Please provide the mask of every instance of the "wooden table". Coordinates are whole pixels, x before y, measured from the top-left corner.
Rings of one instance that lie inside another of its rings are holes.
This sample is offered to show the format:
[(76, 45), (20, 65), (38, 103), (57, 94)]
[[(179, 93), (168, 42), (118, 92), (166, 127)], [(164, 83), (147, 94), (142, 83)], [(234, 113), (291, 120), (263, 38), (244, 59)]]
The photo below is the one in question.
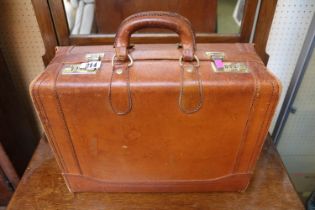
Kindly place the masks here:
[(262, 154), (258, 162), (252, 182), (246, 192), (242, 193), (234, 192), (236, 193), (76, 193), (74, 194), (69, 192), (60, 173), (60, 171), (47, 143), (42, 140), (39, 145), (28, 168), (25, 173), (13, 197), (8, 206), (7, 210), (97, 210), (126, 209), (130, 210), (137, 209), (164, 209), (174, 210), (178, 209), (182, 210), (195, 209), (212, 209), (251, 210), (255, 209), (264, 210), (282, 209), (289, 210), (293, 210), (304, 209), (302, 204), (292, 184), (276, 150), (269, 139), (266, 142)]

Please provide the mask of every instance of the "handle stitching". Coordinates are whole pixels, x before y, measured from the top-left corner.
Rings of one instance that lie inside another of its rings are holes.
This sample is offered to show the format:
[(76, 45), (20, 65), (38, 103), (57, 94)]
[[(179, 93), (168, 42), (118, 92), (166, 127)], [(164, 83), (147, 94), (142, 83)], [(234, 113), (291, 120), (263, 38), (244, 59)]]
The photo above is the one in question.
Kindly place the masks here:
[[(193, 41), (193, 47), (195, 51), (195, 33), (193, 29), (192, 30), (192, 25), (190, 21), (186, 18), (176, 13), (172, 12), (154, 11), (150, 11), (148, 12), (143, 12), (137, 13), (128, 17), (123, 21), (122, 21), (121, 25), (122, 25), (127, 22), (132, 20), (133, 19), (140, 17), (151, 16), (161, 16), (175, 17), (179, 18), (184, 21), (189, 25), (189, 31), (191, 32)], [(116, 36), (114, 42), (114, 47), (115, 47), (118, 37), (117, 35)], [(118, 34), (120, 34), (122, 27), (119, 27), (119, 28), (116, 34)]]

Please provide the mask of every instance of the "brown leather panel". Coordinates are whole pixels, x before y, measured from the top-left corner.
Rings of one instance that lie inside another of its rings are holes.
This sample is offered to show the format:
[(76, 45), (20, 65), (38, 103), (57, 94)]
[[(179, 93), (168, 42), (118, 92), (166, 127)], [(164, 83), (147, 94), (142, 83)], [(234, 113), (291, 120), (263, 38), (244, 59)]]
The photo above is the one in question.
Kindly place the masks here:
[(233, 209), (249, 210), (258, 209), (267, 210), (271, 209), (284, 210), (290, 209), (299, 210), (305, 209), (298, 195), (297, 194), (278, 153), (275, 148), (270, 139), (267, 139), (258, 162), (250, 184), (246, 191), (241, 193), (235, 192), (185, 193), (102, 193), (97, 192), (75, 193), (69, 192), (65, 184), (59, 168), (45, 140), (41, 140), (37, 149), (28, 168), (22, 178), (20, 183), (9, 204), (6, 210), (32, 210), (36, 209), (54, 210), (58, 209), (63, 210), (90, 210), (111, 209), (115, 210), (128, 209), (136, 210), (151, 209), (176, 210), (191, 209), (209, 209), (222, 210)]
[[(235, 170), (241, 172), (249, 171), (253, 171), (254, 167), (256, 161), (259, 156), (261, 148), (268, 132), (268, 130), (279, 96), (279, 84), (275, 78), (271, 76), (269, 72), (265, 71), (255, 71), (256, 84), (257, 92), (257, 96), (254, 101), (252, 114), (247, 125), (257, 129), (247, 129), (244, 139), (247, 139), (240, 146), (240, 151)], [(256, 64), (257, 68), (263, 68), (263, 65), (259, 64)], [(258, 81), (257, 78), (261, 78)], [(256, 108), (258, 107), (264, 107), (262, 108)]]
[(78, 164), (77, 158), (72, 144), (72, 140), (63, 119), (64, 116), (59, 107), (59, 102), (57, 96), (55, 92), (55, 83), (58, 72), (61, 66), (60, 64), (53, 64), (48, 67), (46, 71), (42, 73), (40, 77), (37, 78), (38, 82), (33, 82), (30, 87), (33, 101), (38, 112), (46, 134), (51, 145), (54, 151), (59, 164), (64, 171), (81, 174), (80, 166)]
[[(111, 110), (108, 99), (111, 65), (104, 65), (103, 70), (94, 75), (60, 75), (58, 82), (57, 91), (69, 130), (74, 139), (81, 139), (73, 143), (79, 154), (84, 154), (79, 159), (84, 175), (116, 180), (132, 178), (134, 180), (143, 179), (147, 176), (163, 179), (181, 177), (188, 179), (192, 173), (198, 178), (212, 178), (228, 175), (232, 170), (235, 157), (237, 153), (236, 141), (240, 141), (249, 114), (251, 102), (254, 94), (254, 85), (251, 81), (251, 74), (237, 74), (229, 80), (229, 88), (223, 85), (227, 78), (225, 74), (217, 74), (212, 71), (209, 63), (201, 63), (200, 70), (201, 79), (203, 81), (205, 99), (202, 108), (197, 112), (191, 115), (182, 113), (178, 104), (180, 89), (180, 67), (177, 61), (170, 62), (166, 67), (163, 62), (155, 61), (153, 66), (149, 61), (136, 62), (130, 69), (130, 78), (133, 106), (132, 111), (128, 115), (119, 117)], [(229, 138), (229, 134), (223, 129), (228, 127), (237, 137), (233, 139)], [(238, 123), (232, 127), (228, 126), (231, 117)], [(228, 151), (222, 153), (224, 144), (230, 145)], [(185, 142), (183, 146), (178, 146), (178, 138)], [(97, 113), (98, 118), (89, 117), (92, 112)], [(106, 171), (103, 165), (106, 161), (110, 165)], [(227, 113), (224, 116), (217, 110), (223, 110)], [(204, 131), (216, 130), (216, 133), (208, 133)], [(203, 164), (209, 165), (209, 169), (204, 169)], [(190, 131), (198, 129), (198, 134)], [(178, 170), (169, 171), (176, 166)], [(122, 168), (125, 172), (117, 174)], [(242, 100), (235, 104), (240, 96)], [(111, 157), (120, 157), (117, 161)], [(219, 159), (216, 161), (208, 162), (212, 159)], [(221, 141), (226, 141), (223, 145)]]

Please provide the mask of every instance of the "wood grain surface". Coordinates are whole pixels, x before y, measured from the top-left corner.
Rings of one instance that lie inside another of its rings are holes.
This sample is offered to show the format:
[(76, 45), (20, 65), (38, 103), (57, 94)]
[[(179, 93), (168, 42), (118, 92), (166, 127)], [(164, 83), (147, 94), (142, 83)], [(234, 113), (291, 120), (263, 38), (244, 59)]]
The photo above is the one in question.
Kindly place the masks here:
[(217, 210), (224, 209), (242, 210), (263, 209), (273, 210), (276, 209), (288, 209), (293, 210), (304, 209), (302, 204), (297, 194), (294, 189), (277, 151), (268, 139), (264, 146), (262, 154), (258, 162), (253, 179), (247, 191), (243, 193), (136, 193), (70, 193), (66, 187), (57, 164), (53, 156), (47, 143), (43, 139), (40, 143), (35, 154), (12, 199), (7, 209), (10, 210), (74, 210), (129, 209), (153, 209), (174, 210), (179, 209), (183, 210), (198, 209), (213, 209)]

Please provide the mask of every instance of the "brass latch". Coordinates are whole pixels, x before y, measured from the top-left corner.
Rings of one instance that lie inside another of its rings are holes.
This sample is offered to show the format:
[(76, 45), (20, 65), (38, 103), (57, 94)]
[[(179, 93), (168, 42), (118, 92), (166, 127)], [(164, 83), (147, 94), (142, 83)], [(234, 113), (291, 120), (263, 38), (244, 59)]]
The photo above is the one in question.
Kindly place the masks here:
[(74, 64), (66, 65), (62, 70), (62, 74), (92, 74), (96, 73), (96, 71), (100, 69), (101, 65), (101, 61), (104, 56), (104, 53), (89, 53), (91, 54), (86, 54), (85, 57), (86, 62)]
[(249, 73), (249, 69), (247, 65), (245, 63), (241, 63), (237, 62), (238, 63), (230, 62), (225, 62), (223, 66), (223, 68), (217, 69), (215, 63), (213, 62), (211, 62), (212, 67), (215, 72), (222, 72), (239, 73)]
[(104, 53), (88, 53), (90, 54), (86, 54), (85, 58), (87, 62), (92, 61), (102, 61), (100, 60), (104, 57)]
[(224, 64), (223, 62), (225, 55), (223, 52), (205, 52), (205, 55), (209, 57), (214, 62), (216, 69), (222, 69), (224, 68)]

